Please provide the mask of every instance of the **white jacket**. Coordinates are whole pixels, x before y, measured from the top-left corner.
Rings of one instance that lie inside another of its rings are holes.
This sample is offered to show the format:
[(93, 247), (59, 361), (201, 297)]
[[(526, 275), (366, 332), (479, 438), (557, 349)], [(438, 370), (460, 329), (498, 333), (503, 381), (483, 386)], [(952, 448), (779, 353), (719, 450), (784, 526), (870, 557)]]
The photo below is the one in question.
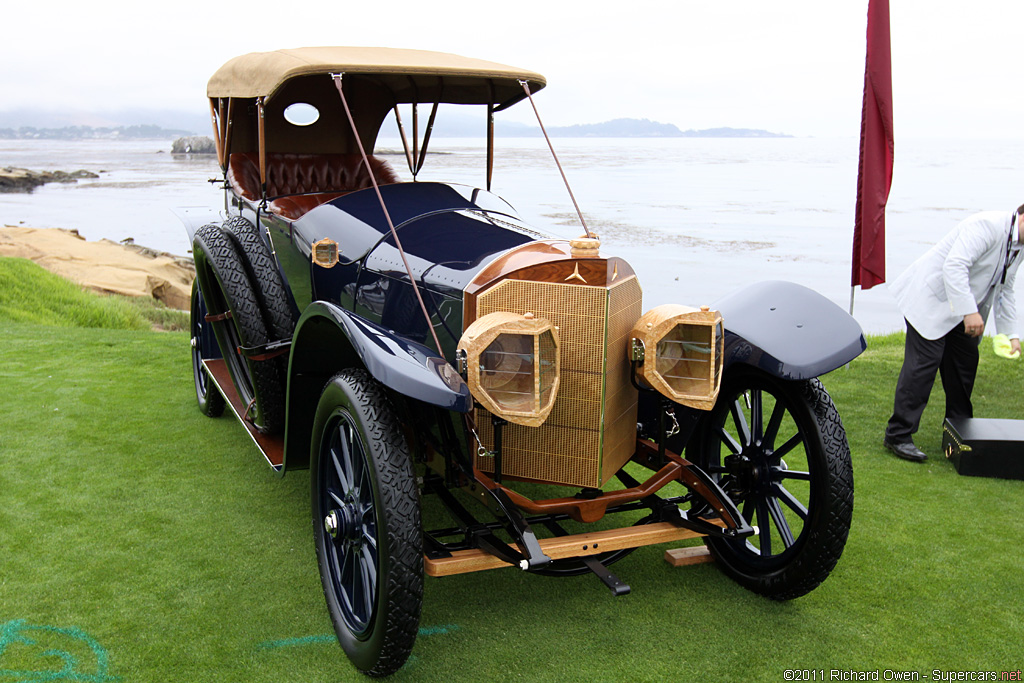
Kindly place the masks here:
[(889, 287), (906, 319), (925, 339), (938, 339), (962, 322), (965, 315), (978, 311), (985, 320), (994, 306), (997, 332), (1018, 338), (1014, 285), (1016, 273), (1024, 254), (1019, 255), (1006, 271), (1005, 283), (1001, 282), (1007, 259), (1007, 248), (1013, 212), (981, 212), (966, 219), (927, 252), (908, 267)]

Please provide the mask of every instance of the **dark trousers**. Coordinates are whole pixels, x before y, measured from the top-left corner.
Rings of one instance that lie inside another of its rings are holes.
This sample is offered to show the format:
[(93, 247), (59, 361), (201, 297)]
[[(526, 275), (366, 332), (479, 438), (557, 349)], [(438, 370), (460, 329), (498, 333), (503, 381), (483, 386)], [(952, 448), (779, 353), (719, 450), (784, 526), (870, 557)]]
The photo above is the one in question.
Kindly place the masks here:
[(886, 440), (892, 443), (904, 443), (912, 441), (912, 435), (917, 431), (933, 385), (936, 371), (940, 373), (945, 396), (945, 418), (973, 418), (971, 396), (978, 366), (980, 337), (974, 338), (966, 335), (963, 323), (935, 341), (924, 339), (907, 321), (907, 328), (904, 360), (896, 387), (893, 413), (888, 422), (885, 434)]

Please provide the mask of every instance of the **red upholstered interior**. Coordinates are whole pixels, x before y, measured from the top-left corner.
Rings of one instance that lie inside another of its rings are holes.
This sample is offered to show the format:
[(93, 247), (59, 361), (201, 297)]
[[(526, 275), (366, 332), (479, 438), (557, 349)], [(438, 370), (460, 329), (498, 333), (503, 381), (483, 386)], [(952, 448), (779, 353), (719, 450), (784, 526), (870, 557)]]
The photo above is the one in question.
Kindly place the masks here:
[[(289, 220), (295, 220), (311, 209), (346, 193), (372, 186), (370, 175), (360, 154), (297, 154), (275, 153), (267, 155), (267, 197), (278, 197), (268, 204), (271, 211)], [(235, 153), (230, 156), (227, 172), (227, 178), (235, 193), (251, 201), (257, 201), (261, 196), (258, 154), (252, 153)], [(373, 175), (379, 185), (401, 182), (387, 161), (370, 156), (369, 160)]]

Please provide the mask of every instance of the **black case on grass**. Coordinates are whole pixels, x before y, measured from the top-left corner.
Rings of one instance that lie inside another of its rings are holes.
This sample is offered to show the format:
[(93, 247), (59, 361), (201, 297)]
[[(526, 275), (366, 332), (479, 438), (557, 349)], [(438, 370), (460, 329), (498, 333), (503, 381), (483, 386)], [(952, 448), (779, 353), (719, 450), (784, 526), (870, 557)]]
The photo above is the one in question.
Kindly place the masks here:
[(1024, 479), (1024, 420), (964, 418), (946, 420), (943, 427), (943, 450), (946, 456), (953, 464), (959, 474), (971, 476), (994, 477), (1008, 479)]

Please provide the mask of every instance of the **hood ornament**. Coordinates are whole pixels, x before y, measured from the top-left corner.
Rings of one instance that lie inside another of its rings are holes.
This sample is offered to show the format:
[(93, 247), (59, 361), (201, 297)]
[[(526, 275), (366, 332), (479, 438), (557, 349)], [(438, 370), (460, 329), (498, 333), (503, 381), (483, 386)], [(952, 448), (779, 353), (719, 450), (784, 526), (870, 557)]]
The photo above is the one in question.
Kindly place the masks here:
[(564, 281), (568, 281), (576, 279), (586, 284), (588, 283), (582, 276), (579, 271), (579, 265), (577, 262), (573, 273), (567, 277), (566, 277)]

